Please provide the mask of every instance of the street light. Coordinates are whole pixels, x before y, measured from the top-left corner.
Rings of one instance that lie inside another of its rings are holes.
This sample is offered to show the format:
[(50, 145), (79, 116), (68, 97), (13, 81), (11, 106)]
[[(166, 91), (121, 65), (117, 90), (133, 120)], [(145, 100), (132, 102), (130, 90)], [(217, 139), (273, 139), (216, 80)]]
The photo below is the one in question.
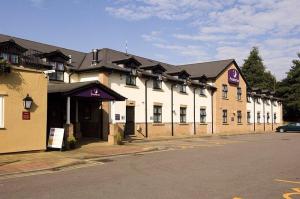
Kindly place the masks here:
[(23, 104), (25, 109), (29, 110), (31, 108), (33, 101), (33, 100), (29, 95), (28, 93), (27, 95), (23, 100)]

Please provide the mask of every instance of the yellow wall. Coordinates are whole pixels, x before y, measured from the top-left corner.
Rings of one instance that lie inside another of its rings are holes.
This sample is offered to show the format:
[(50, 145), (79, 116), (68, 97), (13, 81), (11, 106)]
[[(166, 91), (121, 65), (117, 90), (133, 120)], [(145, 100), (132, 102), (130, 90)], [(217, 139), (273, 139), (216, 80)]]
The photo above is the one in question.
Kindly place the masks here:
[[(236, 69), (236, 65), (232, 64), (216, 79), (215, 84), (217, 90), (214, 95), (214, 118), (215, 120), (214, 125), (215, 129), (214, 130), (215, 133), (238, 133), (249, 132), (249, 128), (247, 124), (247, 109), (246, 88), (246, 84), (240, 73), (240, 79), (238, 85), (230, 84), (228, 82), (228, 69)], [(227, 99), (223, 99), (222, 94), (222, 85), (227, 83), (228, 88)], [(242, 123), (240, 124), (237, 123), (237, 112), (238, 110), (242, 111)], [(237, 87), (241, 87), (242, 91), (242, 95), (241, 100), (237, 100)], [(227, 124), (223, 124), (223, 109), (227, 109)], [(232, 118), (234, 119), (232, 122)]]
[[(0, 128), (0, 153), (14, 152), (34, 150), (42, 150), (46, 148), (46, 131), (47, 109), (47, 78), (40, 72), (34, 70), (12, 67), (11, 73), (7, 74), (0, 74), (0, 95), (4, 95), (4, 128)], [(33, 99), (34, 103), (30, 111), (30, 120), (22, 120), (22, 111), (26, 111), (23, 107), (23, 99), (28, 93)]]

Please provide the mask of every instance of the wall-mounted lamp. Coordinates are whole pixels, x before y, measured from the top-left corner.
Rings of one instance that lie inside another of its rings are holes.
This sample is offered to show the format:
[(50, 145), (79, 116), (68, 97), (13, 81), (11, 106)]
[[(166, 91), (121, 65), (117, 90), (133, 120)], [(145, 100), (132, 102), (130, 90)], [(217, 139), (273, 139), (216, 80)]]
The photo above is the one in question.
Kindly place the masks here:
[(27, 95), (23, 100), (23, 102), (24, 108), (28, 110), (31, 109), (32, 104), (33, 102), (33, 100), (29, 95), (28, 93)]

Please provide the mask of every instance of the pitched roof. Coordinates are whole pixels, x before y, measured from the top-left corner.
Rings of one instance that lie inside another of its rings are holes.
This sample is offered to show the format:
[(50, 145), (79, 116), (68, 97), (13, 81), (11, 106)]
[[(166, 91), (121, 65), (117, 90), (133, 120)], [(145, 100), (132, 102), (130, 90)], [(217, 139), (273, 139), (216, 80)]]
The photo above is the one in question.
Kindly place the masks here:
[(34, 50), (43, 53), (49, 53), (57, 50), (61, 51), (64, 55), (68, 56), (71, 55), (72, 59), (72, 65), (75, 67), (79, 67), (85, 57), (86, 53), (68, 49), (51, 45), (41, 43), (29, 40), (19, 38), (7, 35), (1, 34), (0, 35), (0, 42), (4, 42), (12, 39), (16, 42), (15, 43), (29, 50)]
[(228, 60), (223, 60), (207, 62), (191, 64), (183, 65), (179, 65), (178, 67), (182, 70), (186, 70), (191, 76), (191, 78), (200, 77), (204, 75), (208, 78), (215, 78), (230, 64), (235, 60), (233, 59), (226, 59)]

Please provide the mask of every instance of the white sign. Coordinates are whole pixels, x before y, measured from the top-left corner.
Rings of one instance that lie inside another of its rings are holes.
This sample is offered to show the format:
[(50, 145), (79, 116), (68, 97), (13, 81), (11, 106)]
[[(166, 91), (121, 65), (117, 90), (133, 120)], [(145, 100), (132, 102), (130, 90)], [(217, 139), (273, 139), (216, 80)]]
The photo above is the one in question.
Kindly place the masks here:
[(55, 148), (60, 148), (58, 149), (62, 148), (62, 146), (64, 135), (64, 128), (51, 128), (50, 130), (48, 142), (48, 147)]

